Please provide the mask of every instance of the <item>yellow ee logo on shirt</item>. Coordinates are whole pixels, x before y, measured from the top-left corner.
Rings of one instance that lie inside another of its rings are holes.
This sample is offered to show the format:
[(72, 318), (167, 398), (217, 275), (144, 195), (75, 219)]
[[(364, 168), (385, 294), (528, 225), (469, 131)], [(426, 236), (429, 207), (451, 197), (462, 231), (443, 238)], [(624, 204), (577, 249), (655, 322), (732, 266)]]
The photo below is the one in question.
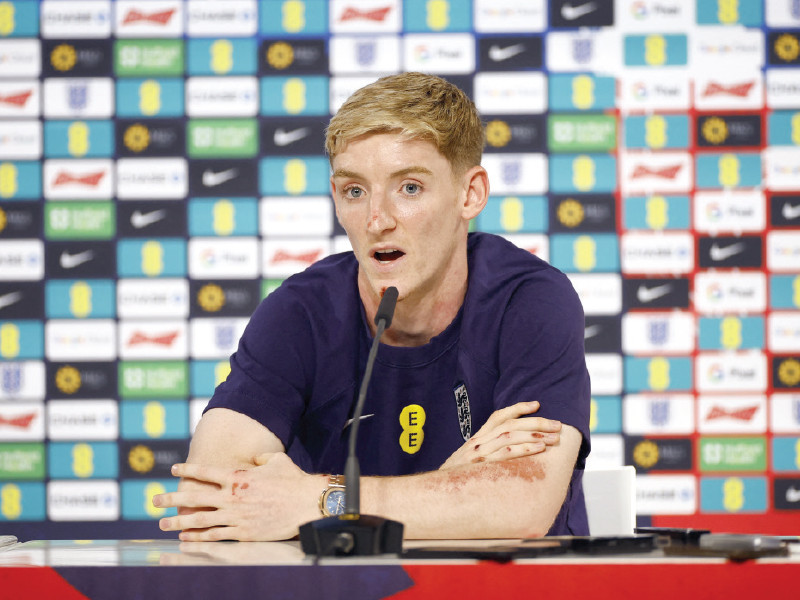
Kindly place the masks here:
[(404, 452), (411, 454), (417, 453), (420, 449), (424, 439), (424, 433), (423, 429), (426, 419), (426, 415), (424, 410), (420, 405), (413, 404), (405, 407), (401, 412), (399, 419), (403, 431), (400, 436), (399, 443)]

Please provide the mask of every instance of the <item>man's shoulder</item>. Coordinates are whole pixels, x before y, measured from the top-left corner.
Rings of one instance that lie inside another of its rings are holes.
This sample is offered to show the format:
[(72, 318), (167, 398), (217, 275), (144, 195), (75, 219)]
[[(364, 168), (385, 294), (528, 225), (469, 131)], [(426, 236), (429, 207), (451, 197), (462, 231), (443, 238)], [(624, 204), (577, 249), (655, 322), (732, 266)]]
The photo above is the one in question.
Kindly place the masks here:
[[(528, 250), (519, 247), (501, 236), (480, 232), (470, 234), (468, 241), (470, 278), (470, 288), (475, 282), (475, 291), (487, 293), (493, 298), (507, 298), (521, 289), (538, 292), (543, 287), (547, 287), (551, 293), (558, 293), (558, 289), (570, 294), (572, 287), (565, 274)], [(501, 293), (505, 289), (509, 295)]]
[(356, 282), (357, 272), (357, 263), (351, 251), (328, 256), (314, 263), (304, 270), (289, 276), (273, 291), (264, 299), (265, 309), (288, 309), (292, 312), (301, 311), (311, 318), (325, 318), (353, 305), (358, 298)]

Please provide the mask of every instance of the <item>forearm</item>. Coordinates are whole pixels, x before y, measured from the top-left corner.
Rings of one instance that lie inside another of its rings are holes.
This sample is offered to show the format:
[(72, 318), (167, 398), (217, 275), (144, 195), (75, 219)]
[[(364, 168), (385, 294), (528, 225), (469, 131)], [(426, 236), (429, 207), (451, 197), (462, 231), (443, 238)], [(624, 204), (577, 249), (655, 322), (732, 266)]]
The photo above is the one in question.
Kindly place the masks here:
[(555, 496), (540, 482), (546, 475), (542, 462), (536, 457), (525, 457), (502, 462), (471, 465), (445, 471), (437, 471), (402, 477), (374, 477), (362, 478), (362, 513), (382, 515), (405, 524), (405, 537), (411, 539), (500, 538), (536, 537), (544, 535), (552, 523), (564, 498), (563, 493)]
[(405, 523), (405, 538), (429, 539), (534, 537), (545, 535), (555, 519), (565, 498), (582, 437), (574, 428), (565, 427), (560, 444), (540, 454), (497, 462), (488, 462), (403, 477), (362, 477), (362, 513), (375, 514)]

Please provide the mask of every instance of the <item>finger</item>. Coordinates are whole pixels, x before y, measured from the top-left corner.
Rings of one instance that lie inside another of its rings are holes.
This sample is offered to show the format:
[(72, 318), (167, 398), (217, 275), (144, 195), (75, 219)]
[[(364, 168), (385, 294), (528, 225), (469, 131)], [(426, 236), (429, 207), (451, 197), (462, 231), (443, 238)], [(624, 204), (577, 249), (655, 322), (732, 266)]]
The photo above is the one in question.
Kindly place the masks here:
[(486, 457), (491, 454), (506, 447), (511, 446), (530, 444), (541, 444), (544, 448), (546, 441), (539, 435), (553, 435), (551, 434), (538, 434), (538, 432), (518, 431), (510, 431), (502, 434), (482, 444), (475, 451), (475, 455)]
[(201, 530), (184, 530), (178, 536), (180, 541), (185, 542), (207, 541), (240, 540), (239, 528), (234, 527), (222, 526)]
[(194, 493), (194, 492), (179, 491), (153, 495), (152, 502), (153, 506), (159, 508), (168, 508), (172, 507), (187, 508), (217, 508), (218, 498), (215, 492)]
[(214, 510), (195, 513), (190, 515), (176, 516), (162, 518), (159, 522), (159, 528), (164, 531), (173, 531), (202, 530), (222, 526), (227, 526), (229, 519), (224, 511), (220, 510)]
[(500, 424), (492, 429), (483, 430), (471, 438), (470, 441), (474, 446), (479, 446), (490, 442), (500, 436), (509, 432), (518, 431), (523, 431), (533, 433), (541, 433), (541, 436), (533, 436), (544, 440), (549, 444), (553, 444), (558, 443), (559, 439), (558, 435), (563, 425), (558, 421), (537, 417), (521, 417)]
[(482, 460), (474, 462), (498, 462), (521, 457), (534, 455), (542, 452), (547, 448), (542, 442), (533, 442), (523, 444), (507, 445), (486, 456)]
[(510, 419), (515, 419), (523, 415), (530, 414), (537, 411), (540, 406), (539, 401), (532, 401), (528, 402), (521, 402), (493, 412), (487, 421), (481, 429), (487, 428), (491, 429)]
[(230, 478), (231, 471), (227, 468), (204, 465), (193, 463), (179, 463), (172, 466), (171, 472), (173, 476), (184, 478), (188, 478), (216, 484), (222, 487), (227, 484)]
[(522, 417), (512, 421), (508, 421), (501, 426), (502, 429), (507, 431), (518, 430), (547, 433), (555, 433), (560, 432), (563, 424), (559, 421), (538, 417)]

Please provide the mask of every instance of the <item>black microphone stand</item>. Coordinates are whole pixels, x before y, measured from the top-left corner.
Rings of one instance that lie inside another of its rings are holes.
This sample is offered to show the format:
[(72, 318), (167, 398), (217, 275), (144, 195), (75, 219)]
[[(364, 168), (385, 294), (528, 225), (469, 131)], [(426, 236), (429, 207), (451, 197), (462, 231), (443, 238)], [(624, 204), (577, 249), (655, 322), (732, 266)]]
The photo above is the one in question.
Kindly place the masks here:
[(304, 524), (299, 529), (302, 550), (308, 555), (325, 556), (368, 556), (382, 554), (401, 554), (404, 524), (377, 516), (360, 514), (360, 468), (356, 453), (357, 434), (367, 391), (381, 337), (385, 329), (390, 326), (398, 295), (397, 287), (389, 287), (384, 293), (375, 317), (377, 330), (369, 353), (365, 372), (352, 418), (348, 452), (345, 467), (345, 514), (324, 518)]

